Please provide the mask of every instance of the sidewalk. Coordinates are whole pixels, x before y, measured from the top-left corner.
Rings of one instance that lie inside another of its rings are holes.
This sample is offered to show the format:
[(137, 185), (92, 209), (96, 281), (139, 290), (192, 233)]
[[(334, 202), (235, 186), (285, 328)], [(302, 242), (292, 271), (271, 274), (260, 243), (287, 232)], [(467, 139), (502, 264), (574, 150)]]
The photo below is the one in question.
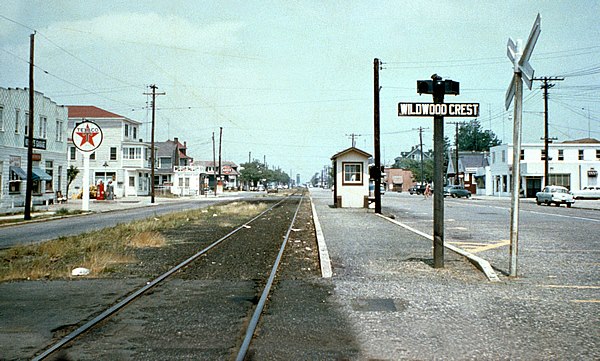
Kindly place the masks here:
[(564, 304), (565, 295), (572, 291), (551, 292), (534, 284), (536, 280), (509, 280), (505, 278), (493, 283), (463, 257), (445, 250), (445, 269), (433, 269), (432, 241), (381, 218), (366, 209), (348, 209), (332, 208), (331, 191), (312, 188), (310, 192), (330, 257), (333, 274), (331, 278), (335, 290), (331, 302), (337, 303), (351, 325), (360, 345), (362, 359), (395, 360), (471, 359), (486, 360), (509, 359), (596, 359), (598, 334), (590, 331), (597, 320), (596, 308), (582, 310), (580, 306), (572, 303)]

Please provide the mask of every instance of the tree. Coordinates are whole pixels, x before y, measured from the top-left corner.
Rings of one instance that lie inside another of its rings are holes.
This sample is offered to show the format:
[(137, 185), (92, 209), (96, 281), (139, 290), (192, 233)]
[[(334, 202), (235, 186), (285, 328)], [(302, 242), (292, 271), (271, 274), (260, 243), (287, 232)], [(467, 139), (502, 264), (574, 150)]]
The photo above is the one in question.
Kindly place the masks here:
[(290, 179), (289, 175), (279, 169), (270, 170), (257, 160), (255, 160), (249, 163), (242, 163), (240, 166), (244, 169), (240, 170), (241, 180), (256, 185), (264, 180), (267, 183), (288, 184)]
[(66, 196), (68, 199), (69, 195), (69, 189), (70, 185), (75, 179), (79, 173), (80, 172), (78, 168), (72, 165), (67, 169), (67, 179)]
[(492, 147), (501, 144), (501, 142), (491, 130), (482, 130), (480, 122), (478, 120), (474, 120), (460, 127), (458, 133), (458, 148), (462, 151), (475, 151), (479, 152), (484, 151), (488, 151)]
[(240, 164), (241, 169), (240, 173), (240, 177), (242, 181), (247, 182), (249, 186), (256, 185), (261, 181), (266, 178), (267, 174), (267, 170), (264, 166), (264, 164), (259, 162), (257, 159), (249, 163), (244, 163)]

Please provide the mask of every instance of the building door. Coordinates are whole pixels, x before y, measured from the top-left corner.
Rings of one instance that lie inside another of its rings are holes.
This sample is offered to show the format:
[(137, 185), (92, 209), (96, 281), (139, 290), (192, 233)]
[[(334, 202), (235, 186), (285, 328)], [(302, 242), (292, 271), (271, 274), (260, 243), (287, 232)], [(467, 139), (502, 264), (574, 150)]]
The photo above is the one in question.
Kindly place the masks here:
[(530, 198), (535, 197), (536, 193), (540, 191), (541, 189), (542, 181), (542, 177), (526, 177), (526, 192), (525, 197)]

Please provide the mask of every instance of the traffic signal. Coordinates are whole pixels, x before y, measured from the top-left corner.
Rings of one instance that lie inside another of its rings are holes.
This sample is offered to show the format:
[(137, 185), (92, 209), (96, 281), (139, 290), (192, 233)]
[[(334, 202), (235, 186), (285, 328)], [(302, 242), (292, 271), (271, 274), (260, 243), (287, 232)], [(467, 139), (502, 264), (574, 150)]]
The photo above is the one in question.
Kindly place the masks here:
[(377, 169), (378, 168), (373, 165), (370, 165), (369, 168), (369, 178), (372, 180), (376, 179), (376, 177), (380, 177), (380, 178), (384, 176), (384, 166), (382, 165), (380, 166), (380, 170), (378, 174)]
[(434, 80), (417, 80), (417, 94), (432, 94), (436, 93), (441, 94), (459, 95), (459, 83), (448, 79), (444, 80), (438, 79), (437, 78)]
[(444, 93), (446, 94), (457, 95), (459, 94), (459, 82), (451, 81), (453, 80), (446, 79), (445, 82), (445, 89)]
[(431, 80), (418, 80), (417, 83), (417, 93), (420, 94), (433, 94), (433, 81)]

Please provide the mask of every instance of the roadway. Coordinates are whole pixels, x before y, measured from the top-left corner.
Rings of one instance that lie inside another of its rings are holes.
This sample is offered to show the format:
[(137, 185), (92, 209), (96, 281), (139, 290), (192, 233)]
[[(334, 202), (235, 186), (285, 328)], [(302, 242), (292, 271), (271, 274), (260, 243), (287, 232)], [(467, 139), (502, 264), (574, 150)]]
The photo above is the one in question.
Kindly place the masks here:
[[(586, 204), (596, 206), (599, 202), (591, 201), (577, 201), (573, 208), (549, 206), (537, 206), (534, 200), (525, 199), (520, 202), (519, 247), (517, 272), (519, 277), (541, 279), (550, 285), (558, 284), (575, 286), (596, 284), (598, 259), (600, 252), (600, 209), (586, 208)], [(477, 197), (469, 199), (445, 198), (445, 241), (489, 261), (495, 269), (501, 273), (508, 274), (510, 261), (509, 249), (510, 239), (510, 200), (505, 198)], [(382, 214), (393, 214), (398, 221), (427, 234), (432, 234), (433, 222), (433, 203), (431, 198), (403, 193), (387, 192), (382, 198)]]

